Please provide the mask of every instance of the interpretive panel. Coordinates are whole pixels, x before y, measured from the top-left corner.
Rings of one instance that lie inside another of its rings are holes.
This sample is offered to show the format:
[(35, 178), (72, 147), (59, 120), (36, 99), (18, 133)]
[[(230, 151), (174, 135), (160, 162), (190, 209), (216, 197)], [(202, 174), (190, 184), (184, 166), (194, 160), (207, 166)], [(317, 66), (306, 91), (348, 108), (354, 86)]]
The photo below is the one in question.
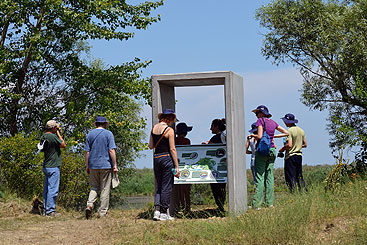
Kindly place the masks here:
[(201, 145), (177, 146), (176, 147), (179, 165), (180, 177), (178, 178), (174, 177), (174, 184), (189, 184), (212, 183), (227, 183), (227, 164), (226, 145), (222, 144), (205, 144)]

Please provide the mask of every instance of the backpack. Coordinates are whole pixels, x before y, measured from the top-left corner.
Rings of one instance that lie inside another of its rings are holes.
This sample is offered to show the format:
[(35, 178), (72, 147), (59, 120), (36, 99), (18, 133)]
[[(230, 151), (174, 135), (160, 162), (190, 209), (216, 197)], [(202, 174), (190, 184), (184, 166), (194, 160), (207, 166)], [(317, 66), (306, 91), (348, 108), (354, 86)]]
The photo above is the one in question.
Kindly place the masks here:
[(266, 156), (268, 156), (270, 153), (271, 141), (270, 137), (267, 133), (266, 130), (265, 121), (263, 118), (264, 126), (263, 135), (258, 144), (258, 146), (256, 151), (260, 154)]
[(45, 138), (44, 140), (39, 140), (41, 141), (37, 144), (38, 152), (36, 153), (43, 152), (47, 149), (48, 145), (48, 142)]

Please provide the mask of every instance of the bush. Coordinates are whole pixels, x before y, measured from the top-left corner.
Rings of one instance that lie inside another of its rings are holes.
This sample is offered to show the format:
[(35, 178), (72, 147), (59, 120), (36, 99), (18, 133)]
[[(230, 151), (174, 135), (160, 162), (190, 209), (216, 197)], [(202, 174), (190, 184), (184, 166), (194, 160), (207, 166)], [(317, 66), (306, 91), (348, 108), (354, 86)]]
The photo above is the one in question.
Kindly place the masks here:
[[(37, 148), (36, 146), (39, 141), (39, 134), (35, 133), (28, 135), (21, 133), (11, 137), (3, 137), (0, 141), (0, 177), (1, 185), (16, 193), (21, 197), (30, 199), (34, 196), (42, 197), (43, 193), (43, 188), (44, 176), (42, 171), (43, 153), (37, 154)], [(79, 208), (84, 207), (87, 198), (89, 187), (85, 170), (85, 165), (83, 156), (66, 150), (62, 150), (62, 164), (60, 170), (60, 185), (58, 199), (59, 204), (67, 208)]]
[(42, 196), (43, 190), (43, 174), (42, 170), (43, 154), (36, 154), (37, 150), (36, 146), (39, 141), (35, 133), (27, 136), (23, 134), (18, 134), (13, 137), (5, 138), (0, 139), (0, 153), (1, 185), (4, 185), (19, 195), (26, 198), (31, 198), (35, 195)]

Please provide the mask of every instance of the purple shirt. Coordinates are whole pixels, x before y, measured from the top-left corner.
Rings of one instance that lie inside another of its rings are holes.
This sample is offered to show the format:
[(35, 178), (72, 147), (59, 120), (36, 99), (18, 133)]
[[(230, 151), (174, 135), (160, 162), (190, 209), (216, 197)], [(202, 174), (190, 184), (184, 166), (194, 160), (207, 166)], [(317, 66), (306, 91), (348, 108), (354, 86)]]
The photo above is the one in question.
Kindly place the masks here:
[(270, 136), (271, 140), (271, 147), (275, 147), (274, 140), (273, 141), (274, 137), (275, 129), (279, 126), (274, 120), (267, 118), (263, 117), (263, 118), (258, 118), (257, 123), (256, 121), (256, 126), (262, 126), (264, 129), (264, 124), (263, 119), (265, 120), (265, 125), (267, 134)]

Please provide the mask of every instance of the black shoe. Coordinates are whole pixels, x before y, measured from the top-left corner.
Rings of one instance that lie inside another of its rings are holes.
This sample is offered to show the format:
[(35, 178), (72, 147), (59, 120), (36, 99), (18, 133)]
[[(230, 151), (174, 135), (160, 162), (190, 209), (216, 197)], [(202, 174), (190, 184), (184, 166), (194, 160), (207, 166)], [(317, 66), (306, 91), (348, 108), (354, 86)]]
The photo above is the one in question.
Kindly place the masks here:
[(61, 214), (56, 212), (52, 212), (45, 215), (48, 217), (57, 217), (61, 216)]
[(87, 220), (88, 219), (92, 217), (92, 212), (93, 208), (89, 206), (87, 206), (85, 210), (85, 215)]

